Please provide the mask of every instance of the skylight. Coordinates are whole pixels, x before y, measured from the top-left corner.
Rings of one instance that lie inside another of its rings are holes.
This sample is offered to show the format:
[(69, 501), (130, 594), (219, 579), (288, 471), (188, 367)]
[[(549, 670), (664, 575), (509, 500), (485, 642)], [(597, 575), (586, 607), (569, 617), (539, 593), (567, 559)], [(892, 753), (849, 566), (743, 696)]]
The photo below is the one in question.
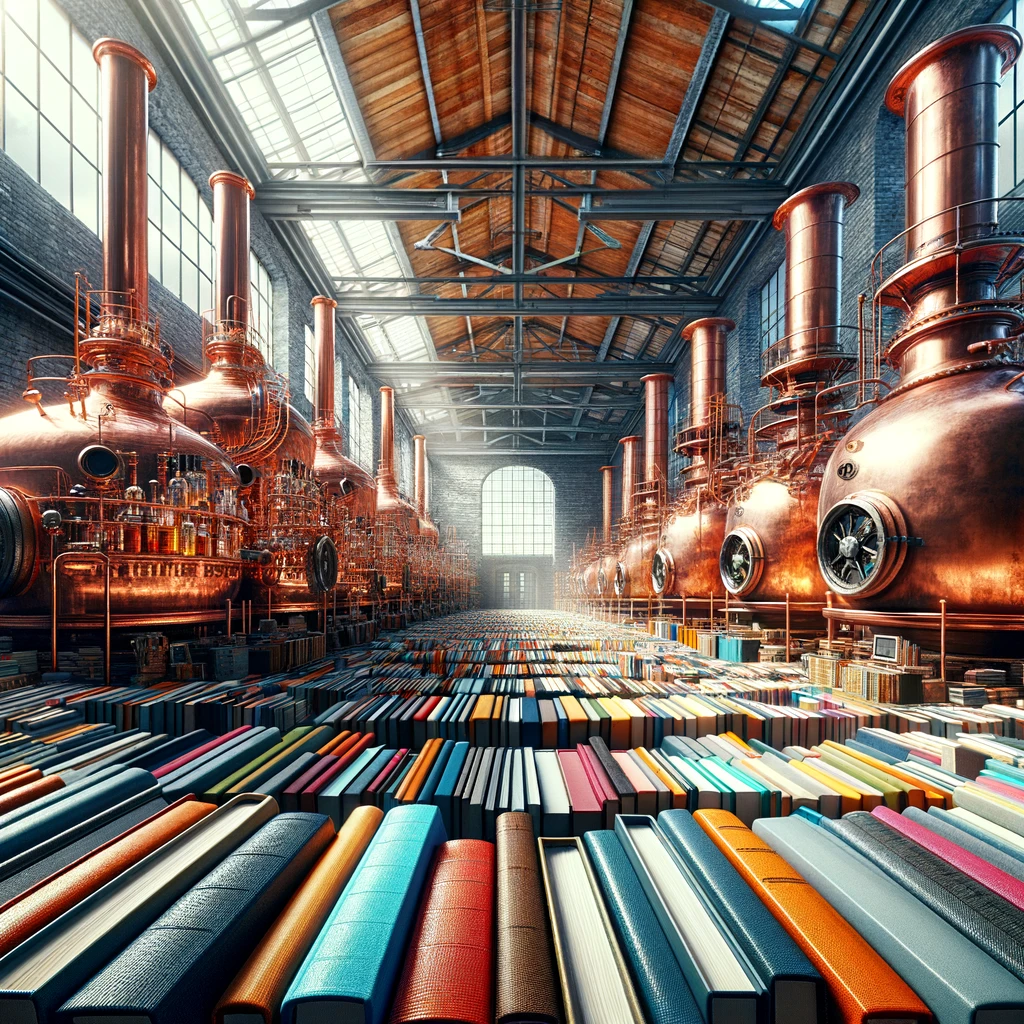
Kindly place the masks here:
[[(246, 21), (243, 10), (257, 6), (263, 11), (280, 8), (284, 18), (294, 4), (280, 2), (257, 3), (252, 0), (179, 0), (181, 6), (245, 123), (268, 163), (321, 162), (354, 162), (360, 155), (312, 25), (308, 19), (275, 30), (275, 21)], [(401, 278), (404, 274), (398, 253), (383, 223), (372, 221), (323, 222), (310, 220), (302, 225), (332, 277), (375, 276)], [(423, 326), (415, 318), (402, 317), (383, 324), (374, 318), (358, 317), (358, 322), (375, 357), (387, 361), (432, 358), (432, 344)], [(287, 170), (287, 177), (309, 177), (311, 172)], [(352, 180), (367, 179), (359, 171), (344, 176)], [(360, 290), (362, 286), (348, 285), (345, 291)]]

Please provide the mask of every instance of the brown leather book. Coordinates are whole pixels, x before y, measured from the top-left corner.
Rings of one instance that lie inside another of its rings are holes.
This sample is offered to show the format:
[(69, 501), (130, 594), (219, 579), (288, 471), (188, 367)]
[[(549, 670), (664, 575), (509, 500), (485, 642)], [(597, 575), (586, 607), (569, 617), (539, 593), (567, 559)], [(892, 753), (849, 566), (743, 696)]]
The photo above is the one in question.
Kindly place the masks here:
[(911, 989), (851, 925), (829, 903), (782, 858), (729, 811), (706, 809), (694, 813), (695, 819), (814, 964), (828, 984), (834, 1009), (829, 1019), (847, 1024), (908, 1024), (932, 1020), (930, 1011)]
[(355, 809), (313, 869), (218, 1001), (214, 1011), (215, 1024), (232, 1024), (232, 1021), (261, 1019), (267, 1024), (276, 1020), (286, 990), (358, 864), (383, 818), (381, 809), (366, 805)]
[(64, 787), (64, 781), (57, 775), (50, 775), (29, 782), (5, 794), (0, 797), (0, 816)]
[(562, 1016), (554, 956), (531, 816), (523, 812), (509, 812), (499, 816), (496, 821), (497, 963), (495, 1018), (497, 1024), (514, 1024), (527, 1021), (560, 1024)]
[(446, 842), (438, 848), (391, 1012), (390, 1024), (491, 1024), (493, 979), (494, 845), (483, 840), (467, 839)]

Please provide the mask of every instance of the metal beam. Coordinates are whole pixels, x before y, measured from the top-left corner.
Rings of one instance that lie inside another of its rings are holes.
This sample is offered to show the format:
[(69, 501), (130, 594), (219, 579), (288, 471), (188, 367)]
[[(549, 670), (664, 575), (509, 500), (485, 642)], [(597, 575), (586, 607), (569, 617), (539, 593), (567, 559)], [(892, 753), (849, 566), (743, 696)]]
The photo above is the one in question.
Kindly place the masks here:
[[(534, 449), (517, 449), (493, 446), (456, 446), (433, 445), (430, 449), (430, 457), (492, 457), (496, 455), (507, 455), (511, 459), (521, 459), (524, 454), (545, 457), (576, 457), (587, 456), (606, 458), (609, 452), (609, 444), (580, 444), (568, 446), (545, 445)], [(496, 431), (501, 429), (495, 426)]]
[[(646, 374), (672, 372), (674, 367), (670, 363), (647, 361), (575, 362), (551, 360), (532, 360), (521, 363), (521, 372), (525, 381), (551, 381), (550, 387), (582, 387), (609, 382), (637, 381)], [(450, 386), (466, 386), (467, 382), (478, 382), (484, 386), (502, 383), (515, 376), (516, 366), (511, 362), (460, 363), (447, 361), (428, 363), (399, 362), (393, 363), (376, 362), (368, 364), (367, 372), (385, 381), (397, 380), (404, 383), (431, 384), (449, 380), (453, 382)]]
[[(547, 412), (573, 412), (577, 407), (576, 403), (557, 402), (541, 403), (493, 403), (485, 402), (477, 403), (461, 398), (458, 405), (459, 411), (476, 412), (507, 411), (518, 409), (524, 411)], [(396, 407), (420, 412), (446, 411), (450, 408), (450, 404), (427, 401), (405, 400), (396, 402)], [(630, 411), (636, 409), (636, 400), (625, 402), (591, 402), (586, 407), (587, 411)]]
[(429, 437), (459, 432), (476, 433), (501, 433), (514, 436), (522, 436), (549, 433), (572, 434), (577, 432), (598, 435), (613, 434), (619, 428), (613, 424), (605, 424), (573, 426), (569, 421), (541, 423), (542, 424), (512, 426), (501, 424), (471, 424), (461, 423), (456, 427), (443, 424), (417, 424), (417, 430)]
[(620, 191), (616, 196), (596, 194), (592, 195), (589, 208), (581, 209), (579, 215), (581, 221), (630, 220), (758, 220), (770, 217), (790, 193), (785, 185), (770, 181), (731, 180), (722, 182), (702, 181), (689, 182), (685, 187), (676, 186), (670, 190), (638, 190), (634, 193)]
[(550, 316), (637, 316), (654, 315), (698, 318), (713, 315), (719, 304), (718, 298), (704, 296), (649, 294), (627, 295), (605, 294), (589, 297), (525, 297), (518, 301), (512, 298), (468, 297), (439, 297), (428, 295), (402, 296), (347, 292), (337, 295), (339, 313), (345, 315), (374, 314), (384, 316), (500, 316), (517, 317)]

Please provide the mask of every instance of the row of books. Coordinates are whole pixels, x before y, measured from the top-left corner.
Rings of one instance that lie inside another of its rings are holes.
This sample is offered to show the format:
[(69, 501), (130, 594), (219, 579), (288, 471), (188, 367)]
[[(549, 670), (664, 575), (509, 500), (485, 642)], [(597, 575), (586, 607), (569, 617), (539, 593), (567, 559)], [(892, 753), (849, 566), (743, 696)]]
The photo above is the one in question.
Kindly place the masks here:
[(42, 797), (0, 818), (0, 1019), (96, 1024), (130, 1020), (172, 1024), (332, 1020), (393, 1021), (456, 1020), (472, 1024), (579, 1021), (601, 1024), (709, 1024), (895, 1020), (962, 1024), (1019, 1019), (1024, 1012), (1024, 958), (1018, 936), (1024, 913), (1024, 781), (1011, 774), (1004, 784), (1013, 797), (983, 792), (970, 813), (907, 806), (901, 813), (885, 805), (832, 820), (804, 807), (788, 818), (757, 818), (751, 828), (726, 808), (664, 809), (655, 814), (622, 813), (579, 836), (538, 836), (535, 819), (525, 810), (497, 814), (492, 839), (451, 839), (442, 808), (420, 803), (356, 807), (339, 828), (325, 814), (282, 812), (273, 797), (239, 793), (223, 803), (153, 795), (150, 772), (122, 767), (104, 781), (121, 812), (73, 837), (53, 809), (74, 800)]

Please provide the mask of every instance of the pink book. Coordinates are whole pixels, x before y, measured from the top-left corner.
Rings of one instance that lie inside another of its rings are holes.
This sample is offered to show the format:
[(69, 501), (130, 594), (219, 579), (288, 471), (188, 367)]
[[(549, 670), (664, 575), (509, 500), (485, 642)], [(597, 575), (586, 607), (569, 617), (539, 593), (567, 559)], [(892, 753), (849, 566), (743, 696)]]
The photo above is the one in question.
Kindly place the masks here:
[(558, 750), (557, 754), (572, 808), (572, 833), (581, 837), (586, 831), (601, 829), (604, 825), (604, 813), (603, 804), (592, 787), (580, 755), (576, 749), (570, 750)]
[(871, 813), (893, 829), (904, 835), (1020, 909), (1024, 910), (1024, 883), (960, 846), (883, 805), (874, 809)]
[(985, 776), (979, 775), (975, 782), (979, 785), (1004, 798), (1009, 799), (1017, 803), (1024, 803), (1024, 790), (1011, 784)]
[(152, 772), (155, 778), (161, 778), (222, 745), (233, 738), (251, 729), (253, 726), (246, 725), (230, 731), (205, 743), (198, 747), (181, 755), (172, 761)]
[(367, 793), (376, 793), (379, 788), (383, 785), (409, 752), (409, 748), (400, 748), (393, 756), (381, 772), (373, 780), (367, 788)]
[(612, 755), (637, 793), (637, 813), (657, 816), (657, 790), (637, 765), (628, 752), (611, 751)]
[(577, 749), (593, 789), (597, 793), (603, 804), (605, 815), (605, 828), (614, 828), (614, 818), (619, 813), (620, 805), (618, 795), (593, 749), (588, 744), (578, 744)]

